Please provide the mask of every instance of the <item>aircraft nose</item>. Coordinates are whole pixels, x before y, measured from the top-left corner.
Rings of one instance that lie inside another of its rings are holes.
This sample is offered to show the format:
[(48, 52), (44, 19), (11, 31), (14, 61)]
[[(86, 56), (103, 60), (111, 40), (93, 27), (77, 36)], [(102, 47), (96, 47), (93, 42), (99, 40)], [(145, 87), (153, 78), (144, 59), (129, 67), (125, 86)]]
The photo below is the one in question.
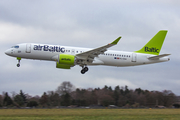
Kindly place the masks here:
[(5, 53), (7, 55), (11, 54), (10, 53), (10, 50), (6, 50)]

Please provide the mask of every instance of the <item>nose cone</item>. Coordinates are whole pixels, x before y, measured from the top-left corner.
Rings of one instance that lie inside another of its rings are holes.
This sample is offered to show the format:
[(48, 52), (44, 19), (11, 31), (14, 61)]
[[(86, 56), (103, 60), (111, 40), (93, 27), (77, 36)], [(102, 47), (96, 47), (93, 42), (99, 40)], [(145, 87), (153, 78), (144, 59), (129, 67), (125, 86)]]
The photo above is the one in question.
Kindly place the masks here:
[(10, 55), (10, 50), (9, 49), (5, 51), (6, 56), (7, 55)]

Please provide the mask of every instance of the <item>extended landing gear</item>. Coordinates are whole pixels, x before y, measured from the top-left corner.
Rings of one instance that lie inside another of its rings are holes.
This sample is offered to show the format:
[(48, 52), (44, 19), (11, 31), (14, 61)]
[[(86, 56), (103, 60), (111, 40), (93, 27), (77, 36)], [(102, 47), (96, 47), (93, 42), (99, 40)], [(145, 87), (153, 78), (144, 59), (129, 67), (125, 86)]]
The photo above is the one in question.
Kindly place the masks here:
[(86, 73), (89, 69), (87, 68), (89, 67), (84, 67), (81, 71), (82, 74)]
[(18, 62), (17, 67), (20, 67), (20, 62), (21, 58), (17, 57)]
[(18, 62), (17, 67), (20, 67), (20, 63), (19, 64)]

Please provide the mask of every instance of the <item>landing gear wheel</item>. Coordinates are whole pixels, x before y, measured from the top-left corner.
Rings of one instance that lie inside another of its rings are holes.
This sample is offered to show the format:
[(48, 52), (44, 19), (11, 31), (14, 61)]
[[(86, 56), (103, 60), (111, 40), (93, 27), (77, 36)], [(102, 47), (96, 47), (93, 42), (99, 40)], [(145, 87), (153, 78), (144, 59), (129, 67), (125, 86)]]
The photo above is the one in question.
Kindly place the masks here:
[(84, 74), (89, 70), (88, 67), (84, 67), (81, 71), (82, 74)]
[(81, 71), (82, 75), (83, 74), (86, 72), (83, 68)]
[(89, 69), (87, 68), (89, 67), (86, 67), (84, 69), (86, 73)]
[(20, 67), (20, 64), (21, 58), (17, 57), (18, 62), (17, 67)]
[(17, 67), (20, 67), (20, 64), (18, 62)]

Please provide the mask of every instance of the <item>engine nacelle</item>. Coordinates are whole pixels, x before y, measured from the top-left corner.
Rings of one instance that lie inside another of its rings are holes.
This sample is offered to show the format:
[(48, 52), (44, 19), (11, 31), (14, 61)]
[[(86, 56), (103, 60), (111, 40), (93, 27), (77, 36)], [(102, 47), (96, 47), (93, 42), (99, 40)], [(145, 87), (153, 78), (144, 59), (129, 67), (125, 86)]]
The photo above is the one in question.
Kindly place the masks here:
[(69, 68), (75, 65), (75, 56), (66, 54), (60, 54), (58, 57), (58, 62), (56, 64), (56, 68), (69, 69), (71, 69)]
[(70, 69), (72, 67), (70, 65), (60, 64), (57, 62), (56, 64), (56, 68), (66, 69)]

